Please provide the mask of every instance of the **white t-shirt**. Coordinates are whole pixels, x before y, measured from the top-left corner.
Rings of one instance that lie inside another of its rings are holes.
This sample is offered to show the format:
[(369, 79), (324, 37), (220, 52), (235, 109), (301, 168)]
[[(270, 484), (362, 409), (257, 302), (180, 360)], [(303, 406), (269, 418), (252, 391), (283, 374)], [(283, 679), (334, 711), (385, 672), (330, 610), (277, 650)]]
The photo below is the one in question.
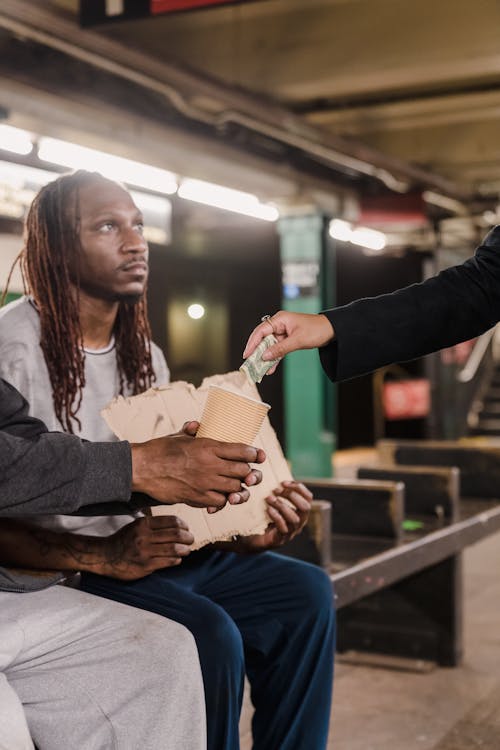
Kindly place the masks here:
[[(29, 402), (29, 414), (42, 420), (51, 431), (61, 431), (62, 427), (55, 415), (49, 374), (40, 344), (40, 325), (39, 316), (33, 301), (26, 296), (0, 309), (0, 376), (16, 387)], [(107, 348), (98, 350), (85, 350), (85, 372), (86, 384), (78, 414), (81, 424), (81, 429), (74, 423), (74, 433), (88, 440), (103, 442), (117, 440), (99, 413), (119, 392), (119, 378), (114, 341)], [(127, 516), (81, 517), (77, 516), (27, 516), (26, 520), (41, 526), (57, 530), (70, 530), (90, 535), (103, 536), (111, 534), (135, 518), (139, 514)], [(155, 385), (163, 385), (169, 382), (169, 371), (162, 351), (152, 343), (152, 361), (156, 378)], [(125, 385), (125, 395), (130, 395), (127, 391)]]

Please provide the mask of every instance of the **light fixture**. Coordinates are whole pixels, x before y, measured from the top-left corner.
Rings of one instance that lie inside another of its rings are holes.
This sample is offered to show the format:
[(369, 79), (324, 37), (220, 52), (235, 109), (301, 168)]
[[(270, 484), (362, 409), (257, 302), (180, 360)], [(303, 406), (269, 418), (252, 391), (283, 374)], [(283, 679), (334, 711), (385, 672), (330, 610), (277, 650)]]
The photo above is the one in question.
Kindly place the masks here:
[(375, 230), (363, 227), (358, 227), (353, 229), (350, 240), (351, 243), (373, 250), (382, 250), (386, 244), (386, 238), (383, 233)]
[(195, 320), (200, 319), (205, 315), (205, 310), (204, 306), (198, 303), (190, 304), (187, 310), (189, 317)]
[(39, 188), (46, 184), (57, 176), (52, 172), (10, 162), (0, 161), (0, 183), (9, 184), (12, 188), (21, 189), (29, 185)]
[(33, 149), (33, 144), (31, 135), (26, 131), (4, 124), (0, 124), (0, 149), (21, 155), (27, 155), (31, 153)]
[(38, 154), (40, 159), (55, 164), (73, 169), (85, 169), (91, 171), (96, 171), (109, 178), (115, 180), (165, 194), (172, 194), (176, 192), (177, 186), (176, 176), (171, 172), (159, 168), (64, 141), (47, 137), (41, 137), (39, 143)]
[(334, 218), (329, 225), (329, 233), (332, 238), (358, 245), (376, 251), (380, 251), (386, 246), (386, 236), (382, 232), (365, 227), (354, 227), (348, 222)]
[(179, 197), (206, 205), (242, 214), (251, 217), (269, 221), (276, 221), (279, 217), (278, 209), (271, 205), (261, 203), (255, 195), (199, 180), (193, 179), (186, 179), (181, 182), (178, 192)]
[(338, 219), (333, 219), (329, 225), (329, 233), (332, 238), (337, 239), (341, 241), (350, 241), (352, 233), (352, 228), (349, 222)]

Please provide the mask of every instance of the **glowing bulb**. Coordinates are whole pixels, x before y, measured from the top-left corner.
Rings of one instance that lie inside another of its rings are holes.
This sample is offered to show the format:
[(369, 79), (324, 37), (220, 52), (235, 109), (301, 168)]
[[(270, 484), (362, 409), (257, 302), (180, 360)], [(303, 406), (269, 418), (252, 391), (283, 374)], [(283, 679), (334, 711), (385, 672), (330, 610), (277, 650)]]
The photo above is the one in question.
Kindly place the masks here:
[(27, 155), (31, 153), (33, 149), (33, 144), (31, 136), (28, 132), (5, 124), (0, 124), (0, 149), (23, 155)]
[(205, 313), (205, 309), (203, 305), (197, 303), (193, 303), (188, 307), (187, 311), (190, 318), (195, 319), (199, 319), (203, 317)]
[(332, 238), (347, 242), (350, 241), (352, 233), (352, 228), (349, 222), (344, 221), (339, 219), (335, 219), (330, 222), (329, 229), (329, 233)]
[(185, 199), (211, 206), (231, 211), (252, 217), (268, 221), (276, 221), (279, 217), (278, 208), (269, 204), (261, 204), (256, 195), (196, 179), (184, 179), (178, 190), (178, 196)]
[(76, 144), (47, 137), (42, 137), (39, 142), (38, 155), (41, 160), (73, 169), (81, 168), (91, 171), (96, 171), (111, 179), (166, 194), (174, 194), (177, 189), (176, 176), (171, 172), (149, 165), (92, 149)]
[(386, 236), (382, 232), (364, 227), (352, 227), (350, 223), (339, 219), (333, 219), (329, 225), (329, 233), (332, 238), (351, 243), (376, 251), (382, 250), (386, 244)]

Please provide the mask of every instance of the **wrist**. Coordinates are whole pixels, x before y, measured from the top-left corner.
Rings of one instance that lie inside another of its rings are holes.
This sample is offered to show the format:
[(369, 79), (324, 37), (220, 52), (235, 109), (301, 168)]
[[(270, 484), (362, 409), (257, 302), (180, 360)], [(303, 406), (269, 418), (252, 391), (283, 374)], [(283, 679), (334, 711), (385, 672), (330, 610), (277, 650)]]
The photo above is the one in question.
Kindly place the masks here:
[(144, 444), (130, 444), (131, 452), (132, 474), (131, 488), (133, 492), (139, 492), (148, 494), (147, 479), (147, 460), (146, 460)]
[(108, 556), (106, 552), (108, 541), (108, 537), (103, 537), (85, 536), (73, 534), (69, 534), (64, 541), (64, 546), (69, 565), (73, 569), (77, 571), (94, 573), (100, 575), (105, 575), (108, 573), (106, 564)]
[(321, 319), (321, 323), (322, 327), (321, 332), (321, 342), (320, 346), (325, 346), (332, 342), (335, 338), (335, 330), (332, 323), (326, 315), (321, 312), (318, 317)]

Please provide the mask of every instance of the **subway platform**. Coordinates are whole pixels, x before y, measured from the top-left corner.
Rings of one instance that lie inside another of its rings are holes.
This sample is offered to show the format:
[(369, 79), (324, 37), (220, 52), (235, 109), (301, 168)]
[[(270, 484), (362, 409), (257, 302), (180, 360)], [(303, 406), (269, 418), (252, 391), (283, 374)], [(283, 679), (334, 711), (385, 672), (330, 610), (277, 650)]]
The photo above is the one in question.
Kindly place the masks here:
[[(464, 659), (459, 667), (443, 668), (408, 660), (368, 665), (361, 659), (355, 664), (345, 662), (342, 655), (338, 655), (328, 750), (477, 750), (500, 750), (500, 533), (464, 550)], [(350, 477), (353, 464), (370, 460), (370, 452), (364, 451), (361, 456), (349, 451), (336, 457), (336, 476)], [(251, 707), (247, 691), (241, 723), (241, 750), (252, 750), (250, 729)]]

